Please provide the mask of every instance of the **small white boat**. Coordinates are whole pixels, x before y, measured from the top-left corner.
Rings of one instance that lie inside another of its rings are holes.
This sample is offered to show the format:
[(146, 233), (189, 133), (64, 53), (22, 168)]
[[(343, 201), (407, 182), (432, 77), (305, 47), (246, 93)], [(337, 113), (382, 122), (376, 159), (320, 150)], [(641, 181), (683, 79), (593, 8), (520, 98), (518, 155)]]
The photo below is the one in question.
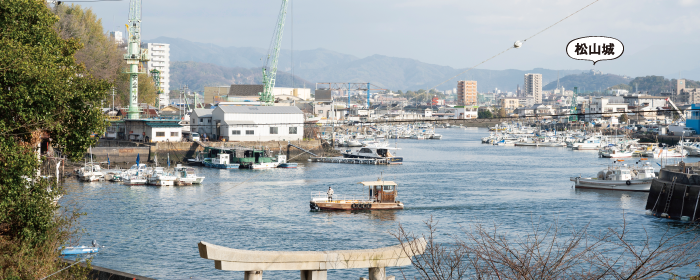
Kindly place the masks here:
[[(194, 168), (188, 167), (182, 167), (182, 165), (181, 164), (177, 164), (176, 168), (174, 169), (175, 177), (175, 184), (178, 185), (190, 185), (195, 184), (199, 177), (195, 174), (195, 172)], [(204, 177), (202, 177), (203, 181)], [(201, 179), (200, 182), (201, 184)]]
[(352, 139), (350, 139), (346, 141), (346, 145), (349, 147), (362, 147), (362, 143), (360, 141)]
[(142, 175), (133, 174), (135, 175), (126, 175), (126, 176), (122, 178), (122, 183), (126, 185), (146, 185), (147, 183), (147, 179)]
[(599, 152), (599, 156), (605, 158), (627, 158), (632, 157), (634, 153), (632, 151), (622, 150), (614, 146), (610, 146), (602, 149)]
[(104, 178), (104, 174), (105, 173), (101, 172), (101, 168), (99, 164), (94, 164), (88, 163), (83, 167), (78, 170), (78, 176), (81, 181), (90, 182), (102, 180)]
[(175, 181), (176, 177), (165, 172), (163, 167), (154, 167), (146, 176), (147, 182), (149, 185), (164, 186), (173, 186)]
[(429, 139), (436, 140), (441, 140), (442, 136), (443, 135), (435, 133), (431, 135)]
[(657, 158), (681, 157), (683, 157), (687, 156), (688, 152), (688, 151), (684, 149), (663, 147), (657, 156)]
[(575, 150), (599, 150), (605, 144), (598, 138), (590, 138), (586, 139), (580, 140), (580, 142), (576, 142), (572, 144), (572, 149)]
[(629, 168), (625, 163), (624, 165), (612, 166), (599, 172), (596, 178), (571, 177), (569, 180), (575, 182), (575, 188), (590, 189), (616, 190), (627, 191), (637, 191), (648, 192), (650, 189), (652, 181), (656, 176), (653, 168), (648, 161), (638, 168)]
[(352, 150), (354, 149), (350, 149), (342, 152), (344, 158), (355, 158), (378, 159), (386, 159), (388, 164), (402, 164), (403, 158), (392, 155), (391, 151), (395, 151), (401, 148), (381, 147), (383, 148), (373, 147), (363, 147), (363, 148)]

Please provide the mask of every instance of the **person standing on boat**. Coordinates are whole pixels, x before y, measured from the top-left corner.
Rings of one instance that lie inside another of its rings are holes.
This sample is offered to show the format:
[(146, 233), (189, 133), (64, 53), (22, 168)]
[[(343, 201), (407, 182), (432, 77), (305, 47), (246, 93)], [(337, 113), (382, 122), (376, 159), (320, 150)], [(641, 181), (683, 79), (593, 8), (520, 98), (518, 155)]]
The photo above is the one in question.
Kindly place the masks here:
[(329, 202), (330, 200), (331, 202), (332, 198), (334, 192), (333, 189), (329, 186), (329, 188), (327, 192)]

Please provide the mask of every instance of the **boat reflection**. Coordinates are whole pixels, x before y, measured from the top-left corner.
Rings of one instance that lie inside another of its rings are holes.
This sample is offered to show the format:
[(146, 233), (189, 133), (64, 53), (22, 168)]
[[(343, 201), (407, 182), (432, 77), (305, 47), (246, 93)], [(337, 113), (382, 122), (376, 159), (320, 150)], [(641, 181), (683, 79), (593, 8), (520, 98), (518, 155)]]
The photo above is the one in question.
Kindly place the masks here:
[(324, 215), (330, 219), (336, 218), (351, 217), (357, 217), (357, 215), (367, 216), (366, 217), (372, 220), (387, 221), (395, 221), (396, 219), (397, 210), (354, 210), (352, 211), (323, 211), (309, 212), (318, 215)]

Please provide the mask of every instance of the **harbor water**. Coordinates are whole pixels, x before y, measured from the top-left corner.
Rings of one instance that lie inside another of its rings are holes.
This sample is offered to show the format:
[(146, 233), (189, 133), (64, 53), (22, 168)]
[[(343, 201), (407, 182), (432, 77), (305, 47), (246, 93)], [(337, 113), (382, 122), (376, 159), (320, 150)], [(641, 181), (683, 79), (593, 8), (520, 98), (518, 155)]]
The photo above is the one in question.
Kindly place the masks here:
[[(177, 187), (131, 186), (107, 182), (84, 183), (69, 181), (66, 186), (68, 193), (59, 202), (66, 207), (76, 207), (87, 215), (80, 218), (80, 226), (85, 229), (80, 245), (96, 240), (105, 247), (93, 260), (94, 265), (159, 279), (243, 279), (243, 272), (219, 271), (214, 268), (214, 261), (199, 258), (197, 243), (203, 241), (231, 248), (251, 250), (284, 250), (288, 251), (366, 249), (395, 245), (399, 243), (391, 234), (401, 225), (415, 233), (426, 233), (424, 222), (432, 216), (438, 222), (439, 240), (450, 241), (449, 235), (460, 235), (461, 227), (476, 223), (495, 224), (508, 235), (527, 233), (532, 222), (563, 222), (579, 227), (589, 224), (591, 230), (598, 231), (621, 225), (625, 215), (632, 239), (642, 241), (646, 229), (654, 238), (669, 229), (669, 221), (645, 215), (646, 193), (573, 189), (569, 178), (577, 176), (591, 177), (614, 160), (598, 158), (597, 151), (573, 151), (567, 148), (507, 147), (481, 144), (481, 138), (489, 134), (486, 128), (437, 129), (443, 140), (390, 140), (402, 149), (396, 153), (404, 158), (404, 164), (396, 166), (320, 163), (303, 163), (296, 169), (250, 170), (225, 170), (197, 168), (197, 172), (207, 177), (202, 185)], [(335, 194), (367, 194), (358, 182), (375, 180), (381, 177), (398, 183), (398, 199), (404, 202), (406, 209), (397, 211), (314, 212), (309, 211), (310, 193), (334, 188)], [(328, 279), (356, 279), (367, 276), (367, 269), (328, 270)], [(264, 279), (298, 279), (299, 271), (264, 271)], [(698, 272), (695, 267), (675, 271), (681, 275)], [(401, 276), (399, 268), (388, 268), (387, 275)], [(403, 267), (402, 271), (412, 278), (413, 267)], [(623, 163), (633, 164), (639, 159), (631, 158)], [(678, 225), (670, 227), (671, 232), (681, 230)]]

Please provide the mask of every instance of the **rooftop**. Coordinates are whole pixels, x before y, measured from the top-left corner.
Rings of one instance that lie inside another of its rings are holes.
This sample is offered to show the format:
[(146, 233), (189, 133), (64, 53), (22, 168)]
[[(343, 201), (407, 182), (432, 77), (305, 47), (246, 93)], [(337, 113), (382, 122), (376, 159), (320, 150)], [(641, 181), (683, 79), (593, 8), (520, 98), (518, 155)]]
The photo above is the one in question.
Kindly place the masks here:
[(243, 114), (304, 114), (298, 107), (294, 106), (242, 106), (225, 105), (217, 107), (226, 113)]

